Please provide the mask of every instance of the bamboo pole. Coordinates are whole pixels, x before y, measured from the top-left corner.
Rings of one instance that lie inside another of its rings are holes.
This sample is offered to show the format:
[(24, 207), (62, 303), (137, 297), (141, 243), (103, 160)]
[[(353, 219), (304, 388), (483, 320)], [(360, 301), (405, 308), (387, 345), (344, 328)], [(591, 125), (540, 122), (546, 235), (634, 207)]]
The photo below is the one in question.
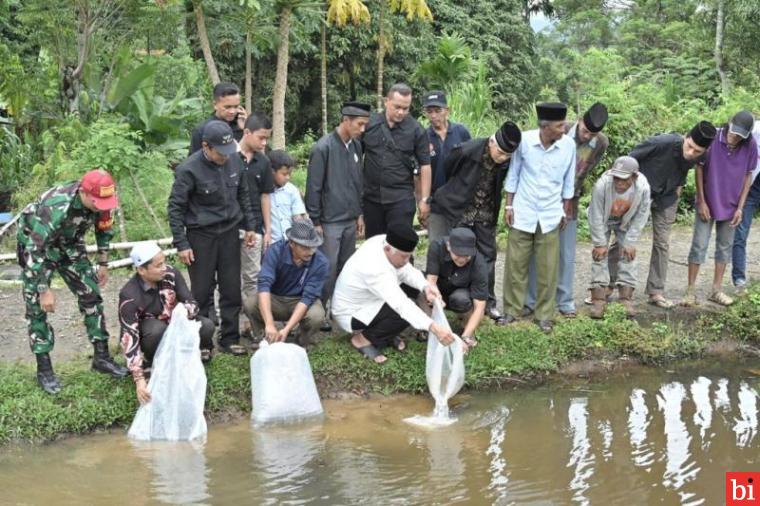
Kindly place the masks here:
[[(132, 241), (130, 242), (121, 242), (111, 243), (109, 246), (109, 250), (125, 250), (131, 248), (138, 243), (143, 241)], [(0, 254), (0, 262), (4, 261), (15, 260), (16, 258), (16, 253), (6, 253), (4, 254)], [(155, 240), (160, 246), (172, 244), (173, 239), (170, 237)], [(98, 251), (97, 245), (89, 245), (85, 247), (87, 253), (94, 253)]]

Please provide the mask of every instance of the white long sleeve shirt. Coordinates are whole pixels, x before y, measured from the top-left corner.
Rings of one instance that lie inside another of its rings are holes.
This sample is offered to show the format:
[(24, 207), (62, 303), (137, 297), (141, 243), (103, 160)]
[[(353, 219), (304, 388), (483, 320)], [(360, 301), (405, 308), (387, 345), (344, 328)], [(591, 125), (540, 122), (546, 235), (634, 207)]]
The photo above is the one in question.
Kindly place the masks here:
[(349, 259), (344, 266), (337, 280), (332, 300), (332, 317), (344, 331), (351, 332), (351, 319), (354, 318), (366, 325), (370, 324), (382, 307), (386, 303), (413, 327), (419, 330), (428, 330), (432, 322), (431, 318), (410, 299), (399, 286), (403, 283), (422, 291), (427, 284), (423, 273), (409, 263), (398, 270), (388, 261), (383, 248), (386, 235), (377, 235), (367, 240)]

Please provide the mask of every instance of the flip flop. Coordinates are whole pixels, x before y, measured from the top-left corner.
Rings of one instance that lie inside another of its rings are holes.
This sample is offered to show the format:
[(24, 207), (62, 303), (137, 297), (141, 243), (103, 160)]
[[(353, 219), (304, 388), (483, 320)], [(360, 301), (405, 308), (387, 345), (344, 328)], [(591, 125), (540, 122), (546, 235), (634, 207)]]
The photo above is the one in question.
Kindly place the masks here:
[(361, 347), (357, 347), (352, 344), (352, 347), (366, 358), (377, 364), (381, 365), (386, 362), (377, 362), (375, 359), (379, 356), (384, 355), (371, 344)]
[(648, 303), (657, 307), (664, 309), (669, 309), (674, 307), (674, 303), (666, 299), (661, 295), (654, 298), (649, 298)]
[(393, 345), (396, 350), (401, 353), (405, 352), (406, 350), (406, 344), (403, 339), (399, 336), (397, 336), (393, 338)]

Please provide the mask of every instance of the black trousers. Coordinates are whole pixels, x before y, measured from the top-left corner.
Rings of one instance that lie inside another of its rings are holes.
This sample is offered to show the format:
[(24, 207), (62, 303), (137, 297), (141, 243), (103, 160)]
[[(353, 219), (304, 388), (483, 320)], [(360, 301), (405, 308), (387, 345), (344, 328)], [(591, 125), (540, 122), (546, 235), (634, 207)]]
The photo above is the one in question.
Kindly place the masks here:
[(188, 229), (187, 234), (195, 259), (188, 269), (193, 296), (199, 305), (199, 315), (208, 318), (214, 289), (218, 283), (219, 295), (219, 308), (221, 323), (219, 345), (236, 344), (239, 340), (239, 316), (241, 308), (240, 253), (240, 241), (238, 227), (232, 227), (228, 231), (217, 233)]
[(405, 320), (387, 304), (383, 304), (380, 310), (374, 318), (368, 325), (352, 317), (351, 324), (352, 330), (361, 332), (365, 338), (369, 340), (373, 346), (380, 350), (392, 344), (393, 338), (397, 336), (409, 326), (409, 323)]
[[(168, 326), (168, 322), (154, 318), (150, 318), (140, 321), (139, 328), (141, 338), (140, 341), (140, 347), (145, 358), (150, 362), (152, 362), (160, 342)], [(200, 335), (200, 349), (213, 349), (213, 336), (215, 328), (212, 322), (207, 318), (199, 316), (196, 319), (201, 322)]]
[(483, 257), (487, 264), (489, 273), (488, 278), (488, 292), (487, 309), (496, 306), (495, 289), (495, 264), (497, 256), (496, 231), (496, 225), (488, 225), (481, 223), (476, 223), (472, 224), (462, 224), (456, 225), (471, 229), (474, 233), (476, 237), (476, 247), (478, 251)]
[(473, 302), (471, 297), (469, 288), (458, 288), (448, 292), (442, 292), (442, 296), (448, 310), (458, 313), (466, 313), (473, 308)]
[(397, 222), (412, 224), (416, 210), (416, 201), (412, 198), (389, 204), (383, 204), (365, 199), (363, 201), (363, 213), (365, 225), (365, 237), (369, 238), (373, 236), (386, 233), (389, 224)]

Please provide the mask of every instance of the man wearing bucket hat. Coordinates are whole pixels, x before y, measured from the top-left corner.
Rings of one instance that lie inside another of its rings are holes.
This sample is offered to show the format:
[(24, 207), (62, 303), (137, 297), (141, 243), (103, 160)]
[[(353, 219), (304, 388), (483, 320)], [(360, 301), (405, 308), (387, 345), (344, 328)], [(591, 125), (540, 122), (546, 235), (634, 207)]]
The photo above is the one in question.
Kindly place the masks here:
[(138, 400), (143, 404), (151, 399), (147, 389), (146, 374), (170, 321), (174, 309), (179, 302), (186, 306), (189, 318), (198, 320), (201, 324), (199, 332), (200, 336), (201, 357), (204, 362), (210, 361), (214, 326), (210, 319), (197, 315), (198, 307), (181, 273), (166, 263), (165, 255), (155, 241), (138, 242), (131, 250), (130, 256), (136, 271), (134, 275), (120, 291), (118, 308), (121, 333), (121, 343), (129, 370), (135, 382)]
[[(589, 226), (593, 244), (592, 255), (592, 268), (591, 293), (593, 307), (590, 314), (592, 318), (603, 318), (606, 302), (606, 295), (605, 291), (608, 286), (617, 286), (619, 290), (619, 299), (623, 304), (629, 317), (635, 316), (635, 311), (632, 301), (632, 295), (637, 282), (635, 263), (636, 257), (636, 244), (649, 217), (650, 211), (650, 189), (646, 177), (639, 173), (638, 161), (629, 156), (618, 157), (610, 169), (600, 176), (594, 187), (588, 211)], [(610, 239), (613, 232), (618, 246), (613, 253), (609, 250)]]
[[(23, 294), (26, 305), (26, 315), (31, 348), (37, 359), (37, 380), (41, 387), (50, 394), (57, 394), (62, 387), (53, 370), (49, 354), (54, 345), (54, 332), (47, 320), (47, 314), (55, 311), (55, 298), (50, 286), (52, 273), (57, 272), (77, 298), (80, 311), (83, 315), (88, 338), (94, 345), (93, 369), (117, 377), (123, 377), (128, 373), (125, 368), (114, 363), (108, 349), (109, 335), (106, 328), (100, 287), (104, 286), (107, 278), (108, 249), (112, 235), (112, 212), (118, 205), (115, 183), (110, 174), (103, 169), (95, 169), (86, 173), (81, 180), (55, 187), (43, 193), (38, 201), (29, 205), (22, 211), (17, 230), (17, 244), (18, 262), (22, 268)], [(98, 249), (97, 257), (98, 269), (96, 273), (86, 254), (84, 236), (93, 226)]]
[(757, 165), (757, 143), (751, 134), (754, 124), (754, 119), (751, 113), (745, 110), (735, 114), (729, 123), (718, 130), (715, 139), (710, 146), (703, 162), (697, 165), (696, 173), (697, 207), (691, 248), (688, 259), (688, 286), (683, 305), (696, 305), (695, 284), (701, 265), (705, 260), (713, 223), (716, 233), (714, 278), (708, 300), (726, 307), (734, 302), (722, 289), (723, 277), (731, 257), (735, 229), (742, 222), (744, 206), (752, 184), (752, 175)]
[[(259, 276), (257, 297), (252, 297), (246, 300), (245, 311), (252, 323), (254, 333), (265, 337), (270, 343), (286, 340), (293, 329), (298, 326), (299, 330), (297, 338), (298, 344), (305, 347), (312, 344), (312, 337), (324, 319), (325, 311), (320, 298), (329, 269), (329, 262), (323, 253), (317, 249), (322, 245), (323, 240), (309, 219), (294, 220), (292, 227), (285, 232), (286, 239), (275, 242), (266, 251)], [(275, 325), (276, 321), (286, 322), (282, 328), (278, 330)]]
[(429, 284), (436, 284), (448, 309), (463, 316), (467, 320), (460, 337), (469, 347), (473, 347), (478, 343), (474, 334), (484, 315), (488, 293), (488, 266), (482, 255), (477, 249), (477, 237), (470, 228), (458, 227), (451, 230), (448, 236), (431, 242), (427, 252), (426, 277)]
[(241, 307), (241, 262), (239, 229), (243, 229), (245, 246), (254, 247), (256, 220), (252, 212), (247, 183), (240, 157), (236, 155), (238, 148), (229, 125), (221, 121), (210, 121), (204, 126), (202, 147), (177, 167), (168, 205), (168, 218), (180, 261), (187, 265), (194, 299), (198, 302), (200, 315), (208, 318), (214, 289), (218, 283), (221, 323), (219, 347), (222, 352), (238, 355), (246, 354), (245, 348), (239, 344), (239, 315)]

